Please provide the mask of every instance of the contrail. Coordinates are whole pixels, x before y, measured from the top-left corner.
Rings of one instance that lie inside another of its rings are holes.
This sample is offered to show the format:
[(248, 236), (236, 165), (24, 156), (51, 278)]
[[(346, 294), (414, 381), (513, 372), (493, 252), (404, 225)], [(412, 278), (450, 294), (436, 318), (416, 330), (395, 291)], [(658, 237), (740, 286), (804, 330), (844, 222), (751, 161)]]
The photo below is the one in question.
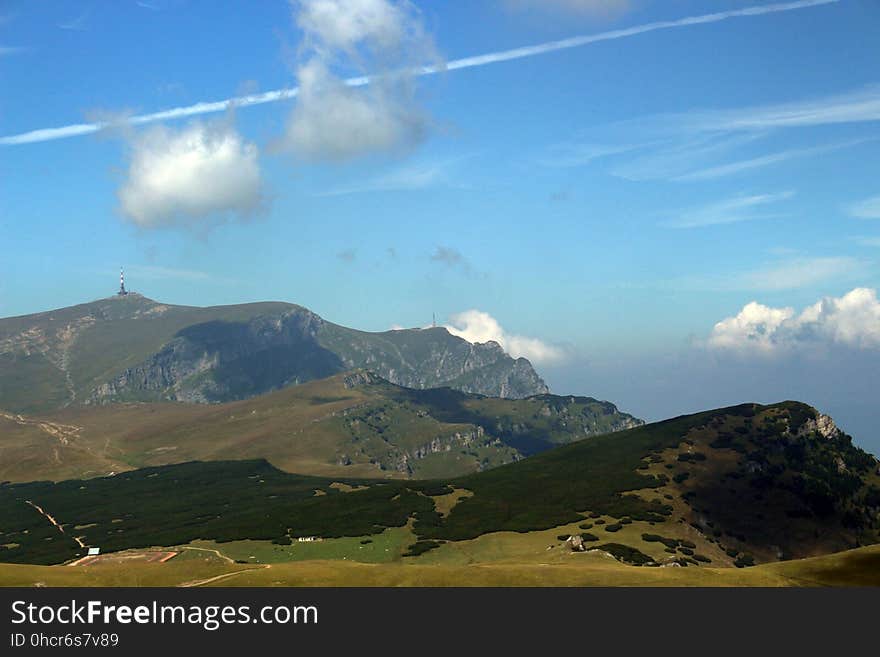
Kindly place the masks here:
[[(415, 73), (421, 76), (514, 60), (582, 46), (598, 42), (620, 39), (660, 30), (720, 22), (731, 18), (763, 15), (837, 3), (842, 0), (797, 0), (790, 2), (769, 4), (666, 21), (661, 21), (590, 35), (583, 35), (561, 40), (453, 60), (442, 66), (428, 66), (417, 69)], [(280, 101), (296, 97), (298, 88), (287, 88), (212, 102), (202, 102), (191, 105), (131, 117), (127, 119), (128, 124), (139, 125), (165, 120), (225, 111), (231, 107), (244, 107)], [(39, 129), (15, 135), (0, 137), (0, 145), (13, 145), (47, 141), (94, 133), (110, 125), (105, 123), (85, 123), (53, 128)], [(348, 86), (362, 86), (370, 83), (369, 75), (345, 80)]]

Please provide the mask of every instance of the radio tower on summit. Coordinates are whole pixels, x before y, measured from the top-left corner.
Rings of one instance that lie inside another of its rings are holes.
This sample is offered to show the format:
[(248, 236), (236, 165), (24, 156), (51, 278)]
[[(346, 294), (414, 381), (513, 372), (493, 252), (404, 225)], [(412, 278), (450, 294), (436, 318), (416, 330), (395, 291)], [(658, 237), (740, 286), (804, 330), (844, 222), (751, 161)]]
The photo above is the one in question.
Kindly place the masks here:
[(122, 296), (129, 295), (125, 288), (124, 281), (124, 272), (122, 266), (120, 269), (120, 288), (117, 295)]

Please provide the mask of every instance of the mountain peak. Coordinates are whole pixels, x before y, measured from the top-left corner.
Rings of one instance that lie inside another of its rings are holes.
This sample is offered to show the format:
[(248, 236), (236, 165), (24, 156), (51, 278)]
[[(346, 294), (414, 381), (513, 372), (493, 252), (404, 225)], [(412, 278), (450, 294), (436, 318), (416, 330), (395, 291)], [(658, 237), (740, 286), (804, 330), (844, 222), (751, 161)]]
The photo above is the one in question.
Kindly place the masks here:
[(528, 361), (511, 359), (497, 343), (473, 344), (449, 333), (444, 327), (372, 333), (335, 325), (302, 306), (275, 301), (223, 306), (195, 307), (165, 304), (134, 292), (32, 315), (0, 320), (0, 361), (11, 365), (0, 369), (0, 408), (29, 413), (80, 403), (99, 404), (116, 401), (179, 401), (209, 403), (247, 398), (276, 389), (361, 368), (394, 384), (412, 388), (450, 387), (466, 392), (498, 397), (521, 398), (550, 391)]

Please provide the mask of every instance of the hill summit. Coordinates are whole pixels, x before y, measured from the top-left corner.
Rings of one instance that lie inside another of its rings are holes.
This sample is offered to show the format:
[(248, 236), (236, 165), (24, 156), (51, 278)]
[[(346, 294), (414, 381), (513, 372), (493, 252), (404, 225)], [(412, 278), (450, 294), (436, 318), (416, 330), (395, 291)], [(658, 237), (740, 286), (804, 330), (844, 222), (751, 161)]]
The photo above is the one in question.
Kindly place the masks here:
[(275, 301), (203, 308), (164, 304), (132, 292), (62, 309), (0, 320), (0, 409), (27, 413), (42, 412), (76, 404), (100, 404), (117, 401), (179, 401), (204, 403), (237, 400), (357, 368), (368, 368), (393, 384), (419, 389), (447, 386), (464, 392), (513, 399), (550, 392), (527, 359), (510, 357), (496, 342), (474, 344), (451, 334), (444, 327), (365, 332), (331, 323), (302, 306)]

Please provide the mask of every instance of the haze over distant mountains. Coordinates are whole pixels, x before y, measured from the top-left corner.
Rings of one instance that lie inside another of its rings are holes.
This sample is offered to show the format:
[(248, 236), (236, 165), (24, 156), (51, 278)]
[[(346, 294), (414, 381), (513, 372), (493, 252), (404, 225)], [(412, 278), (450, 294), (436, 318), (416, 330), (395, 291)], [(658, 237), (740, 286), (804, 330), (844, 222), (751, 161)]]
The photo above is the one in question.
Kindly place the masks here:
[[(472, 344), (439, 327), (368, 333), (332, 324), (299, 305), (273, 302), (203, 308), (168, 305), (132, 294), (32, 315), (0, 320), (0, 480), (1, 562), (57, 563), (80, 556), (84, 545), (99, 544), (111, 550), (185, 544), (198, 539), (223, 541), (256, 540), (287, 546), (296, 536), (355, 537), (364, 545), (395, 528), (410, 535), (404, 557), (454, 558), (487, 535), (537, 537), (552, 529), (558, 544), (575, 553), (591, 544), (622, 562), (638, 565), (748, 565), (820, 554), (875, 543), (880, 539), (880, 472), (876, 458), (860, 449), (825, 415), (804, 403), (743, 404), (647, 425), (611, 404), (586, 397), (552, 395), (527, 360), (510, 358), (497, 343)], [(80, 537), (66, 535), (33, 511), (32, 500), (65, 520)]]

